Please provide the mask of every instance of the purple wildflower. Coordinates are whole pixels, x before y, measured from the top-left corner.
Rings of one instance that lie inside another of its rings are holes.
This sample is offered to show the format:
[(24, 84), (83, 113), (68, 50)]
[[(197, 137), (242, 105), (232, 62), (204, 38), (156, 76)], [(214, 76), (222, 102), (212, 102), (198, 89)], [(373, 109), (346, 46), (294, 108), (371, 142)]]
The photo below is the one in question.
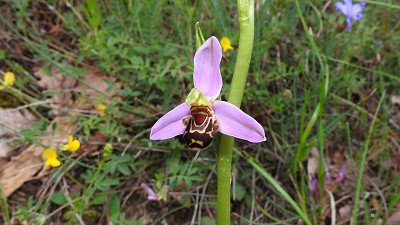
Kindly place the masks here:
[(352, 27), (351, 20), (354, 19), (355, 21), (359, 21), (363, 16), (361, 13), (364, 8), (366, 4), (366, 2), (363, 2), (356, 4), (353, 5), (352, 0), (343, 0), (343, 2), (336, 2), (334, 6), (335, 6), (336, 10), (338, 10), (343, 13), (346, 17), (346, 24), (347, 24), (346, 28), (349, 32), (351, 28)]
[(337, 183), (343, 179), (346, 172), (346, 167), (343, 166), (339, 171), (339, 172), (336, 177), (335, 179), (335, 183)]
[(316, 177), (315, 174), (312, 178), (310, 189), (312, 193), (315, 193), (316, 189), (317, 191), (317, 186), (318, 182)]
[(204, 149), (210, 144), (216, 132), (220, 132), (234, 137), (247, 140), (251, 142), (261, 142), (266, 140), (264, 129), (255, 119), (245, 113), (239, 108), (232, 104), (224, 101), (215, 100), (220, 94), (222, 87), (222, 79), (219, 66), (222, 56), (222, 50), (217, 38), (213, 36), (208, 39), (197, 51), (194, 57), (194, 71), (193, 75), (194, 81), (194, 88), (187, 97), (186, 102), (179, 105), (170, 111), (158, 120), (151, 129), (150, 140), (161, 140), (170, 138), (182, 134), (186, 143), (190, 148), (199, 149)]
[[(346, 172), (346, 167), (343, 166), (339, 171), (333, 183), (332, 181), (328, 167), (325, 161), (324, 162), (325, 178), (324, 187), (325, 191), (328, 190), (330, 190), (335, 186), (343, 179)], [(310, 190), (313, 194), (314, 193), (317, 191), (317, 186), (318, 182), (316, 174), (314, 174), (311, 181)]]
[(148, 196), (148, 200), (155, 201), (159, 201), (160, 199), (155, 193), (147, 184), (143, 183), (141, 183), (141, 188), (145, 190), (147, 192)]

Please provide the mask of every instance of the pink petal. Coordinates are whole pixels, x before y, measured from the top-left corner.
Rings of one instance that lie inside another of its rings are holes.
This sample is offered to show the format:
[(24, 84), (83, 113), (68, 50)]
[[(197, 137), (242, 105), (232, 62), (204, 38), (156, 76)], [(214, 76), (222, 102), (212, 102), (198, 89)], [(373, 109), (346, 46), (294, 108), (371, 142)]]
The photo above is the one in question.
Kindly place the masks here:
[(209, 98), (215, 99), (219, 96), (222, 86), (222, 79), (220, 71), (219, 66), (222, 56), (222, 52), (221, 47), (217, 38), (212, 36), (198, 49), (194, 57), (194, 87), (201, 91), (203, 95)]
[(182, 119), (190, 115), (190, 107), (187, 103), (183, 103), (170, 111), (162, 117), (155, 123), (151, 129), (150, 136), (150, 140), (161, 140), (171, 138), (175, 136), (183, 133), (186, 127), (186, 126), (182, 121)]
[(234, 105), (230, 103), (222, 101), (215, 101), (215, 102), (212, 108), (219, 123), (219, 132), (223, 133), (227, 135), (242, 139), (247, 140), (251, 142), (261, 142), (266, 140), (265, 132), (262, 126), (253, 118), (245, 113), (240, 109)]
[(145, 190), (147, 192), (148, 196), (148, 200), (157, 201), (160, 199), (158, 197), (154, 192), (147, 184), (143, 183), (141, 183), (141, 188)]
[(159, 201), (160, 200), (158, 196), (154, 195), (156, 196), (150, 196), (149, 194), (148, 199), (148, 200), (153, 201)]

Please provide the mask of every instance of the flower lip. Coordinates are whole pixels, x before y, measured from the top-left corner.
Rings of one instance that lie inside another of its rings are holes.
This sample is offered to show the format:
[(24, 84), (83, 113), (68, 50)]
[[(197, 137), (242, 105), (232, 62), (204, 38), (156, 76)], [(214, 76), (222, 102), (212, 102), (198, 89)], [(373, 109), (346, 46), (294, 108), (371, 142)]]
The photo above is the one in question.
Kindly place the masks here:
[(222, 78), (219, 67), (221, 61), (222, 55), (222, 50), (218, 40), (216, 37), (212, 36), (207, 40), (204, 43), (197, 51), (194, 57), (194, 71), (193, 75), (194, 79), (194, 87), (197, 89), (206, 97), (213, 100), (217, 98), (221, 92), (222, 86)]

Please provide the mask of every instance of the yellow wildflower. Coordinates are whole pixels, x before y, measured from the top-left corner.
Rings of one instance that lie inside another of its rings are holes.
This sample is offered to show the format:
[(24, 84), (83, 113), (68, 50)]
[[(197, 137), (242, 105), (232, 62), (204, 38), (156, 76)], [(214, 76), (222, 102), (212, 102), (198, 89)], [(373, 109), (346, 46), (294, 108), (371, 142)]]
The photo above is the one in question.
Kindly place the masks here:
[(97, 109), (100, 113), (100, 117), (102, 117), (106, 115), (104, 111), (106, 108), (107, 107), (103, 104), (98, 104), (97, 107)]
[(80, 147), (80, 142), (77, 140), (76, 139), (74, 140), (72, 135), (69, 135), (68, 138), (68, 143), (61, 148), (62, 150), (67, 151), (77, 151)]
[(15, 80), (15, 76), (14, 73), (10, 72), (6, 72), (4, 75), (4, 86), (0, 85), (0, 90), (4, 89), (6, 85), (7, 86), (11, 86), (13, 85)]
[(222, 37), (220, 41), (220, 42), (223, 52), (225, 52), (231, 49), (233, 49), (233, 46), (232, 48), (230, 39), (226, 37)]
[(6, 72), (4, 75), (4, 83), (7, 85), (11, 86), (13, 85), (15, 80), (15, 76), (14, 73), (10, 72)]
[(61, 162), (57, 159), (57, 154), (53, 149), (47, 148), (45, 149), (44, 150), (44, 154), (43, 152), (45, 159), (46, 157), (45, 166), (57, 167), (60, 166)]

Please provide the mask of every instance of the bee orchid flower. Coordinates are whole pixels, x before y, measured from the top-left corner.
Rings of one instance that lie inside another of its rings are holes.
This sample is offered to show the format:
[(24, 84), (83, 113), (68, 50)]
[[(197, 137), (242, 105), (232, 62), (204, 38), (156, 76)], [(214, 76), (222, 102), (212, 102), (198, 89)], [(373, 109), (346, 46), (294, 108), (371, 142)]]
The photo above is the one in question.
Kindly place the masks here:
[(208, 39), (197, 51), (194, 57), (194, 71), (193, 75), (194, 81), (194, 87), (187, 97), (185, 102), (179, 105), (170, 111), (158, 120), (151, 129), (150, 136), (150, 140), (160, 140), (172, 138), (183, 133), (183, 139), (188, 146), (193, 149), (204, 149), (208, 147), (212, 141), (214, 136), (218, 132), (252, 142), (261, 142), (266, 140), (265, 132), (262, 126), (253, 118), (234, 105), (228, 102), (216, 100), (220, 94), (222, 87), (222, 79), (219, 66), (222, 56), (222, 50), (217, 38), (213, 36)]

